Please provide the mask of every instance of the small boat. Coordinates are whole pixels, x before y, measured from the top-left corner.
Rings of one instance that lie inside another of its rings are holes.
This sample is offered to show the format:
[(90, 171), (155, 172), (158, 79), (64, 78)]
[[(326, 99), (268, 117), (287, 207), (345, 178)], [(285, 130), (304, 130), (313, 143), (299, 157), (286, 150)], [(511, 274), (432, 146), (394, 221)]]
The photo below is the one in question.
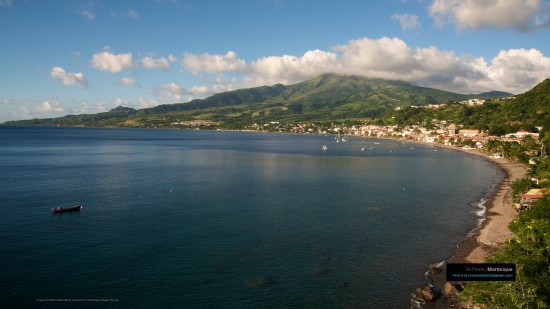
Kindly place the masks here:
[(326, 145), (323, 145), (322, 148), (323, 151), (326, 151), (328, 149)]
[(362, 146), (361, 151), (366, 151), (366, 149), (367, 148), (363, 147)]
[(66, 207), (67, 208), (59, 207), (53, 208), (52, 207), (51, 212), (55, 214), (55, 213), (59, 213), (75, 211), (81, 211), (83, 208), (83, 206), (79, 205), (74, 205), (76, 206)]

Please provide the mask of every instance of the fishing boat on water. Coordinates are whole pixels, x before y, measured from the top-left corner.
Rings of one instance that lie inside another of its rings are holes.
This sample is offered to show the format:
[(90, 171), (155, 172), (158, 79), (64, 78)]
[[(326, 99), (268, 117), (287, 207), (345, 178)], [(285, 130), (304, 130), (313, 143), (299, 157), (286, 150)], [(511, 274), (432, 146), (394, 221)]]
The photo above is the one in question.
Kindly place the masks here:
[(83, 208), (84, 207), (80, 205), (77, 205), (69, 207), (62, 208), (64, 207), (59, 207), (53, 208), (52, 207), (51, 212), (55, 214), (58, 213), (68, 212), (75, 211), (81, 211)]

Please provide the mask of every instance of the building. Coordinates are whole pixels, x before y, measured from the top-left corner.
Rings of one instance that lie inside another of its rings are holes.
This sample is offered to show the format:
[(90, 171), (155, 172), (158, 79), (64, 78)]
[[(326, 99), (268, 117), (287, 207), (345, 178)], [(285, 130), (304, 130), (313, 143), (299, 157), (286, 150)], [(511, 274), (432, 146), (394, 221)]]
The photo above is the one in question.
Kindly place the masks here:
[(479, 131), (474, 129), (460, 129), (458, 134), (464, 137), (475, 137), (480, 135)]

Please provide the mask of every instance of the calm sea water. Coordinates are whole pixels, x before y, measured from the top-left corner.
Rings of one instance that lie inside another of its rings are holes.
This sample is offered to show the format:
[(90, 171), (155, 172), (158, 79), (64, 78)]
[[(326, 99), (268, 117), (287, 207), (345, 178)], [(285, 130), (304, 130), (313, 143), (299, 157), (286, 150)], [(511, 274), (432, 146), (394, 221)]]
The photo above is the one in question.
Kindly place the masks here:
[[(428, 265), (449, 258), (457, 246), (478, 223), (481, 199), (487, 196), (504, 174), (494, 165), (479, 158), (448, 150), (391, 141), (353, 138), (348, 143), (335, 143), (334, 137), (230, 132), (29, 127), (0, 127), (0, 306), (28, 308), (90, 307), (115, 308), (408, 308), (411, 291), (422, 282)], [(51, 215), (51, 207), (84, 204), (83, 212)]]

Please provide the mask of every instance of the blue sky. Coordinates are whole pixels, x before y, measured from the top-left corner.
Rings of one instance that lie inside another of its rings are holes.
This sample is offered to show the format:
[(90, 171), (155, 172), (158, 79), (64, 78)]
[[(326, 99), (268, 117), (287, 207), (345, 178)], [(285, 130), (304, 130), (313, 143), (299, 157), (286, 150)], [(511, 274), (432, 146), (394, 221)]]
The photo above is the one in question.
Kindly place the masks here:
[(550, 76), (550, 0), (399, 0), (377, 1), (351, 0), (237, 0), (231, 1), (195, 0), (150, 0), (128, 1), (86, 0), (0, 0), (0, 121), (49, 117), (106, 111), (120, 105), (140, 108), (169, 103), (185, 102), (224, 91), (278, 83), (291, 84), (312, 78), (323, 73), (353, 74), (371, 77), (406, 80), (414, 84), (462, 93), (476, 93), (492, 90), (522, 93)]

